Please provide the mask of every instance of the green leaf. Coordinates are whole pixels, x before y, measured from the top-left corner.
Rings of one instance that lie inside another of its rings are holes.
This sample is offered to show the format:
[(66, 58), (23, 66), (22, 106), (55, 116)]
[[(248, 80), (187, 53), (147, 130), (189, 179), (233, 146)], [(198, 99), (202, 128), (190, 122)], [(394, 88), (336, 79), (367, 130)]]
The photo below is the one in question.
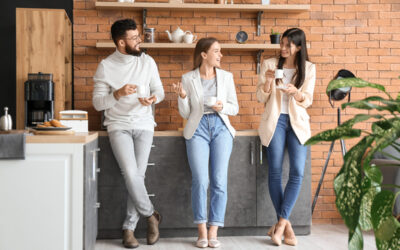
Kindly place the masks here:
[(395, 233), (394, 237), (392, 239), (388, 241), (384, 241), (377, 238), (376, 239), (376, 244), (378, 249), (381, 250), (396, 250), (400, 249), (400, 229), (398, 229)]
[(328, 95), (331, 90), (340, 88), (345, 87), (369, 87), (377, 89), (382, 91), (386, 93), (385, 91), (385, 87), (383, 85), (371, 83), (363, 80), (360, 78), (340, 78), (342, 79), (337, 79), (330, 81), (326, 90), (326, 92)]
[[(390, 191), (386, 190), (382, 190), (381, 192), (376, 195), (373, 201), (371, 212), (371, 219), (377, 241), (377, 247), (380, 249), (392, 249), (391, 246), (400, 246), (400, 241), (394, 240), (400, 233), (400, 224), (395, 218), (392, 214), (394, 204), (396, 196)], [(395, 249), (400, 249), (398, 248), (392, 248)]]
[(363, 191), (365, 190), (362, 197), (360, 209), (359, 225), (362, 230), (365, 231), (371, 230), (373, 228), (371, 220), (371, 213), (372, 203), (375, 196), (379, 191), (380, 193), (380, 186), (376, 186), (372, 185), (371, 180), (368, 178), (364, 178), (364, 179), (362, 183)]
[(366, 166), (368, 167), (364, 168), (364, 172), (368, 178), (369, 178), (374, 182), (380, 184), (382, 183), (383, 179), (382, 173), (380, 169), (374, 165), (368, 165)]
[(344, 174), (339, 172), (337, 176), (335, 177), (334, 182), (334, 187), (335, 193), (339, 193), (342, 186), (343, 186), (344, 180), (345, 175)]
[(319, 142), (324, 141), (332, 141), (338, 139), (345, 139), (358, 137), (362, 134), (360, 129), (354, 129), (343, 126), (340, 126), (334, 129), (323, 131), (312, 137), (304, 144), (307, 145), (313, 145)]
[(361, 114), (357, 114), (355, 117), (350, 119), (346, 121), (341, 125), (340, 126), (348, 127), (350, 128), (354, 126), (354, 124), (361, 122), (362, 122), (371, 118), (374, 118), (379, 119), (384, 118), (380, 115), (373, 115)]
[(390, 217), (383, 218), (381, 223), (379, 227), (375, 232), (375, 235), (378, 239), (387, 241), (392, 239), (394, 237), (399, 225), (397, 224), (399, 224), (396, 218), (392, 216)]
[(363, 249), (363, 238), (362, 231), (361, 231), (359, 226), (358, 225), (354, 231), (350, 231), (349, 229), (349, 241), (348, 246), (349, 244), (349, 250), (358, 250)]
[(391, 125), (392, 127), (383, 131), (382, 133), (378, 135), (374, 135), (375, 137), (375, 143), (372, 147), (371, 145), (371, 150), (365, 155), (363, 163), (365, 169), (369, 167), (367, 166), (371, 163), (370, 162), (374, 155), (377, 151), (381, 151), (385, 148), (390, 145), (400, 137), (400, 117), (396, 118), (391, 121)]

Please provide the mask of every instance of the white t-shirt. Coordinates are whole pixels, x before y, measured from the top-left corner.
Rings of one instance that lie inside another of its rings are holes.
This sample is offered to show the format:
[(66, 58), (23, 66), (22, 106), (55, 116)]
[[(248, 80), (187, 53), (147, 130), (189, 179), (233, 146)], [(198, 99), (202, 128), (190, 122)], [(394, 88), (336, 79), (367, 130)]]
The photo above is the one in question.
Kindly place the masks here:
[[(291, 69), (283, 68), (284, 74), (282, 80), (284, 84), (288, 84), (292, 82), (292, 79), (295, 73), (296, 73), (296, 69)], [(282, 91), (281, 94), (282, 95), (281, 102), (281, 113), (286, 114), (288, 114), (288, 108), (289, 96)]]

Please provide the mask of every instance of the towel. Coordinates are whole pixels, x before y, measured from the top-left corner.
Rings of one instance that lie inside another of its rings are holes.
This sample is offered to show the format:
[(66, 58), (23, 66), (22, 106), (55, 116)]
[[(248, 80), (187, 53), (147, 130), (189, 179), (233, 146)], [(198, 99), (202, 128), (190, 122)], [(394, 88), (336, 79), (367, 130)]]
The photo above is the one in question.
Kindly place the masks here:
[(13, 133), (11, 134), (0, 134), (0, 159), (25, 159), (25, 133)]

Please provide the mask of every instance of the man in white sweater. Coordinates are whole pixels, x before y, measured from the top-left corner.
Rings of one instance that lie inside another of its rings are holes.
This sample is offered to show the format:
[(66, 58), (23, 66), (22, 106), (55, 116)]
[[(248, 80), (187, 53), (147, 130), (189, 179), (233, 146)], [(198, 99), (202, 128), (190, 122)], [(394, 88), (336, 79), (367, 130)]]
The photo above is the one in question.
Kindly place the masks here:
[[(130, 19), (116, 21), (112, 26), (111, 31), (112, 37), (117, 48), (115, 52), (100, 62), (94, 77), (93, 105), (97, 111), (104, 110), (104, 124), (107, 128), (110, 142), (114, 155), (118, 163), (125, 181), (128, 192), (127, 215), (123, 225), (123, 245), (127, 248), (135, 248), (140, 245), (133, 234), (140, 216), (147, 217), (147, 244), (155, 244), (159, 238), (158, 226), (161, 220), (160, 214), (155, 211), (146, 191), (144, 179), (153, 138), (155, 124), (152, 112), (151, 104), (160, 103), (164, 98), (164, 92), (156, 64), (152, 57), (141, 52), (140, 47), (141, 39), (135, 21)], [(138, 96), (137, 90), (142, 93)]]

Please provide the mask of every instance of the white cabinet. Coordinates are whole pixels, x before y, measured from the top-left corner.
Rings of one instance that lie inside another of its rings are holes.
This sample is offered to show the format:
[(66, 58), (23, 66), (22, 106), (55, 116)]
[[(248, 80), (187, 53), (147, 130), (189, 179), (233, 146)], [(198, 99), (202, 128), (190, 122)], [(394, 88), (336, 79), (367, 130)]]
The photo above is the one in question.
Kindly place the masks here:
[[(97, 158), (96, 153), (97, 139), (89, 143), (26, 143), (26, 160), (0, 160), (0, 250), (11, 250), (57, 250), (94, 249), (94, 246), (85, 246), (85, 242), (94, 242), (97, 233), (97, 211), (94, 204), (87, 204), (87, 200), (97, 201), (97, 182), (96, 174)], [(84, 224), (90, 214), (92, 226)], [(87, 186), (94, 186), (95, 191), (89, 191)], [(87, 199), (86, 195), (92, 195), (92, 199)], [(88, 226), (95, 227), (87, 230)], [(89, 240), (84, 237), (94, 238)]]

